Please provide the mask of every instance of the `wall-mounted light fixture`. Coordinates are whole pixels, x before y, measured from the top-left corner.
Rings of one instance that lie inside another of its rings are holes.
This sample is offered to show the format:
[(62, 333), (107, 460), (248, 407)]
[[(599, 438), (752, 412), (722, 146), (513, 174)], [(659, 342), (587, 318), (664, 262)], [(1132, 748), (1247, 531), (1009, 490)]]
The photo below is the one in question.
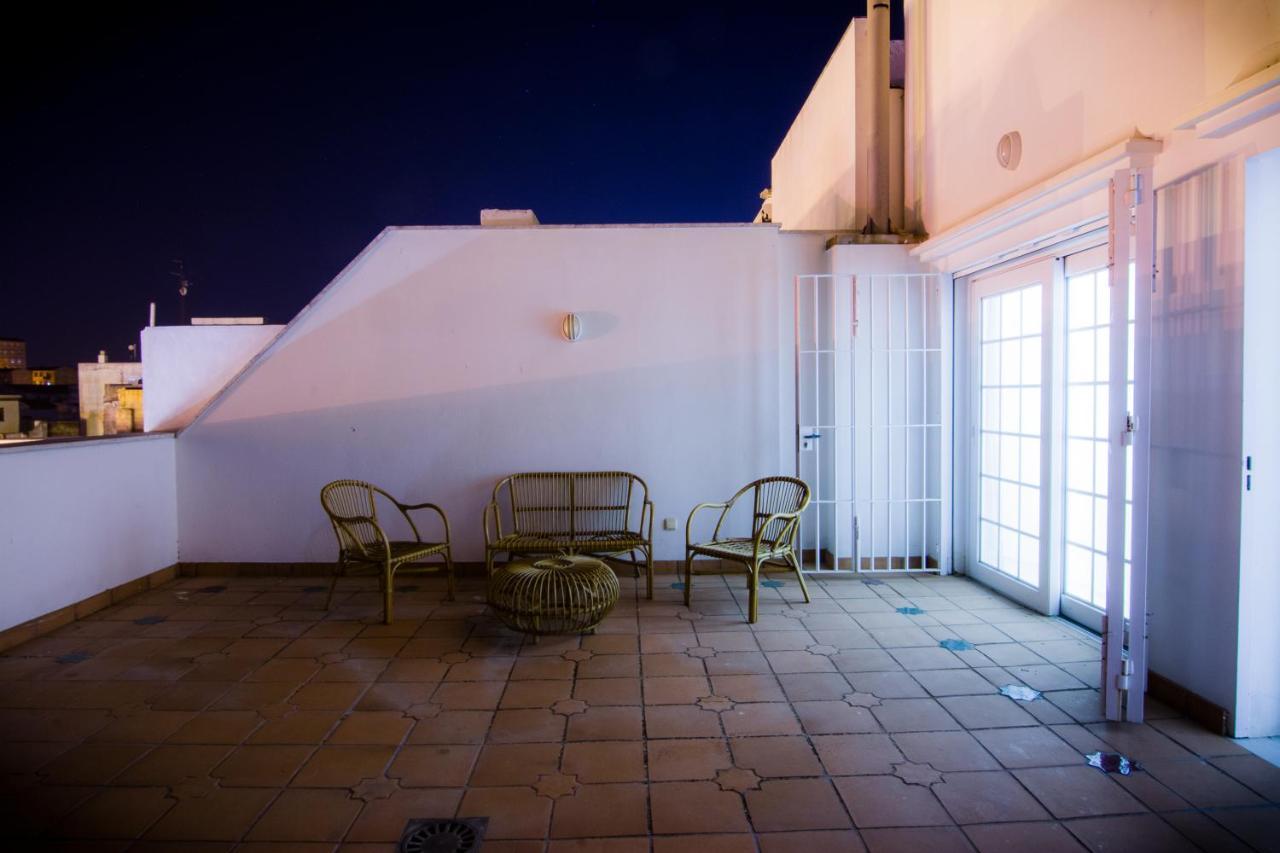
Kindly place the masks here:
[(583, 333), (582, 322), (580, 315), (573, 313), (567, 313), (563, 319), (561, 330), (565, 339), (569, 341), (576, 341), (580, 339)]
[(1001, 167), (1010, 170), (1015, 170), (1020, 163), (1022, 151), (1022, 143), (1020, 133), (1016, 131), (1012, 131), (1003, 135), (998, 142), (996, 152), (997, 160)]

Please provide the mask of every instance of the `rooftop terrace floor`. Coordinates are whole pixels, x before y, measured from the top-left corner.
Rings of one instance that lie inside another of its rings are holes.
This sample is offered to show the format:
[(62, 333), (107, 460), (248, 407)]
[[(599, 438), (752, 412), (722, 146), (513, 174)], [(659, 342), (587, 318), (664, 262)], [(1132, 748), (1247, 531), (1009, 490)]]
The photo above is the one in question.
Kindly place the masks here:
[[(623, 600), (595, 635), (529, 642), (486, 617), (480, 580), (463, 580), (457, 603), (442, 602), (443, 582), (434, 578), (402, 582), (395, 625), (383, 627), (373, 579), (344, 580), (336, 607), (326, 614), (322, 581), (296, 578), (182, 578), (0, 656), (0, 758), (9, 849), (272, 851), (391, 851), (410, 817), (488, 816), (486, 851), (697, 851), (711, 853), (846, 850), (1280, 850), (1280, 770), (1227, 739), (1211, 735), (1153, 702), (1149, 726), (1100, 722), (1096, 644), (1064, 623), (1032, 614), (962, 578), (815, 581), (811, 606), (801, 604), (794, 580), (764, 591), (758, 624), (744, 622), (742, 578), (698, 578), (691, 612), (663, 575), (658, 600), (649, 603), (631, 578), (622, 579)], [(1085, 764), (1084, 752), (1120, 750), (1143, 765), (1130, 776), (1108, 775)], [(1031, 702), (1014, 701), (997, 690), (1022, 683), (1045, 693)], [(974, 648), (951, 651), (939, 642), (965, 640)]]

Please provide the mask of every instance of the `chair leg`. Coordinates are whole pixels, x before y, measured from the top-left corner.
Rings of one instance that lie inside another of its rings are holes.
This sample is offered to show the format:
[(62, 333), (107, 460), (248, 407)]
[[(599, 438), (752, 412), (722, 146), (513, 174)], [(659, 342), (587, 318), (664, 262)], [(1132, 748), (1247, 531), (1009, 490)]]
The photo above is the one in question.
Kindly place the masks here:
[(389, 565), (386, 567), (383, 587), (384, 597), (384, 624), (390, 625), (393, 621), (394, 569)]
[(804, 597), (805, 604), (811, 603), (811, 601), (805, 578), (795, 554), (792, 552), (788, 554), (788, 561), (792, 566), (796, 573), (798, 582)]
[(491, 577), (494, 569), (494, 558), (495, 552), (486, 549), (485, 555), (486, 565), (486, 577)]
[(341, 554), (336, 566), (326, 601), (325, 610), (331, 610), (332, 602), (336, 590), (336, 586), (339, 579), (345, 572), (345, 556)]
[(652, 600), (654, 596), (654, 562), (653, 558), (652, 547), (649, 547), (643, 550), (646, 558), (647, 594), (647, 599)]
[(691, 606), (692, 578), (692, 566), (693, 554), (688, 552), (686, 554), (684, 577), (684, 603), (686, 607)]
[(759, 564), (752, 566), (748, 579), (749, 594), (748, 615), (748, 622), (753, 624), (756, 623), (758, 616), (758, 589), (760, 569)]
[(447, 582), (447, 593), (446, 600), (451, 602), (455, 601), (456, 594), (455, 575), (450, 549), (446, 549), (444, 552)]

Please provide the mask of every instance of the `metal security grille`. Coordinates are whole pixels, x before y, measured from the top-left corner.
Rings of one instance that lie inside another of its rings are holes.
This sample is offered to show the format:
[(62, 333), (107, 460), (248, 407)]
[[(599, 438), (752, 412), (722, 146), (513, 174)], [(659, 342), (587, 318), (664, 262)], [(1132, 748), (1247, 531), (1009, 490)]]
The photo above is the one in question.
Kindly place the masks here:
[(933, 274), (811, 275), (796, 277), (795, 297), (797, 472), (812, 486), (814, 498), (802, 521), (801, 537), (806, 571), (888, 574), (943, 570), (947, 563), (949, 460), (949, 366), (944, 356), (948, 318), (940, 276)]

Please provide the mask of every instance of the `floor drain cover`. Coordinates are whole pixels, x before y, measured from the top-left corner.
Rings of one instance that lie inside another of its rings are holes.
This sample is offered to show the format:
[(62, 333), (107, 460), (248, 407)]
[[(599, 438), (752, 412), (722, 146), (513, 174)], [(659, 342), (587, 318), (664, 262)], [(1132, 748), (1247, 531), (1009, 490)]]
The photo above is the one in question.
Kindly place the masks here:
[(461, 818), (457, 819), (421, 819), (409, 821), (401, 840), (399, 848), (400, 853), (469, 853), (479, 851), (488, 822), (488, 818)]
[(60, 656), (55, 659), (58, 664), (71, 664), (80, 663), (89, 660), (91, 656), (90, 653), (83, 651), (74, 651)]

